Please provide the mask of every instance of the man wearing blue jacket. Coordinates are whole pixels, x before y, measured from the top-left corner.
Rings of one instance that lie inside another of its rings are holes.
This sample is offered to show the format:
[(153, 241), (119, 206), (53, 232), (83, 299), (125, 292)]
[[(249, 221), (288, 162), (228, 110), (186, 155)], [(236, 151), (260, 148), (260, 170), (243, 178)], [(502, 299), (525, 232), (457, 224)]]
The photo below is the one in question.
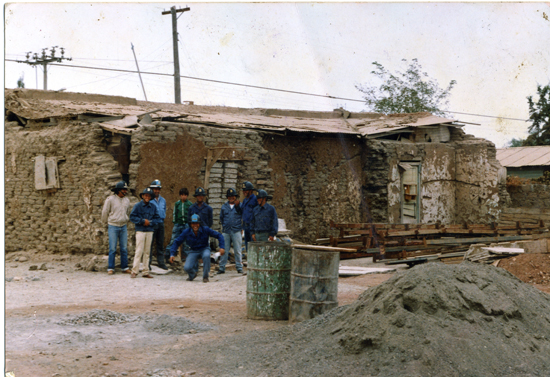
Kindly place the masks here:
[(143, 263), (143, 271), (142, 276), (145, 278), (151, 278), (149, 266), (149, 253), (153, 236), (154, 226), (160, 222), (160, 218), (157, 206), (151, 203), (154, 193), (151, 188), (146, 188), (139, 196), (143, 199), (134, 206), (130, 215), (130, 221), (135, 224), (136, 236), (136, 247), (132, 271), (131, 278), (135, 278), (139, 272), (140, 263)]
[(244, 238), (246, 251), (248, 251), (248, 244), (252, 239), (251, 225), (252, 221), (254, 208), (258, 205), (257, 196), (253, 194), (254, 188), (251, 182), (247, 181), (243, 183), (242, 189), (245, 196), (241, 205), (242, 211), (242, 221), (244, 233)]
[[(243, 273), (242, 256), (242, 212), (239, 201), (237, 199), (237, 193), (235, 189), (231, 188), (228, 189), (226, 194), (228, 201), (222, 205), (220, 213), (220, 223), (222, 227), (222, 233), (225, 241), (225, 245), (228, 250), (233, 246), (237, 271), (239, 273)], [(225, 267), (228, 261), (229, 251), (221, 257), (220, 261), (218, 274), (222, 274), (225, 273)]]
[(204, 200), (206, 196), (206, 190), (201, 187), (197, 187), (194, 196), (196, 198), (196, 202), (189, 208), (188, 213), (188, 223), (190, 224), (191, 217), (195, 214), (199, 215), (200, 220), (202, 225), (211, 228), (213, 224), (213, 211), (212, 207), (205, 203)]
[[(153, 190), (154, 196), (151, 203), (157, 206), (159, 214), (160, 220), (154, 227), (153, 234), (153, 240), (151, 244), (149, 260), (149, 270), (153, 257), (153, 247), (156, 247), (156, 254), (157, 264), (159, 268), (166, 270), (168, 269), (165, 262), (164, 247), (165, 230), (164, 226), (164, 222), (166, 215), (166, 210), (167, 206), (166, 201), (160, 194), (162, 188), (160, 180), (154, 180), (149, 187)], [(166, 259), (169, 257), (166, 254)]]
[(190, 220), (190, 227), (183, 231), (175, 240), (170, 250), (170, 263), (173, 263), (179, 246), (185, 241), (191, 250), (190, 250), (184, 265), (184, 270), (189, 274), (187, 281), (193, 281), (197, 275), (198, 269), (198, 259), (201, 258), (203, 262), (203, 283), (209, 282), (210, 258), (209, 236), (217, 238), (220, 246), (219, 251), (222, 256), (225, 254), (225, 246), (224, 239), (221, 233), (215, 231), (206, 226), (201, 226), (201, 221), (198, 215), (194, 213)]
[(273, 197), (267, 195), (266, 190), (258, 190), (258, 205), (254, 209), (254, 215), (252, 221), (252, 241), (273, 241), (278, 231), (278, 219), (276, 211), (274, 207), (266, 202)]

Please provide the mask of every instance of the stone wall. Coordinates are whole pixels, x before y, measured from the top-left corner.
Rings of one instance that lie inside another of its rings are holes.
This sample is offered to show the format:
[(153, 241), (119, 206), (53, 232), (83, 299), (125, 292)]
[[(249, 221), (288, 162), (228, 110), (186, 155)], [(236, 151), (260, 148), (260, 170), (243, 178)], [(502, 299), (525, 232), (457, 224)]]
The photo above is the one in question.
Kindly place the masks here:
[(550, 209), (550, 186), (542, 184), (524, 184), (526, 185), (511, 186), (507, 186), (507, 192), (509, 193), (511, 200), (509, 207), (516, 208), (522, 207), (529, 208), (541, 208)]

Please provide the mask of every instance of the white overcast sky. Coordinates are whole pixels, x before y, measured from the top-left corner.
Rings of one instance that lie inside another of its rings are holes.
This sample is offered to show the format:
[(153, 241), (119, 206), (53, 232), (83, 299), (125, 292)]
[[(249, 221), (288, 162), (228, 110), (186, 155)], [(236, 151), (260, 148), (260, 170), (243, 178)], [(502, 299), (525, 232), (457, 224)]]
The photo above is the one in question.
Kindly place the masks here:
[[(171, 3), (14, 3), (5, 5), (5, 59), (24, 60), (26, 51), (39, 52), (45, 47), (61, 46), (73, 60), (48, 68), (48, 89), (127, 96), (144, 100), (138, 74), (66, 67), (72, 65), (132, 70), (136, 69), (131, 47), (133, 42), (141, 71), (173, 74), (172, 28), (171, 16), (160, 14), (172, 6), (192, 8), (178, 18), (180, 73), (187, 76), (354, 99), (362, 98), (355, 84), (377, 83), (371, 74), (373, 61), (377, 61), (391, 71), (405, 68), (401, 60), (417, 58), (425, 71), (444, 88), (452, 80), (458, 81), (451, 94), (448, 110), (467, 113), (523, 119), (528, 119), (527, 96), (536, 94), (536, 86), (550, 83), (550, 6), (545, 3)], [(215, 105), (331, 111), (339, 106), (355, 112), (367, 109), (359, 102), (297, 95), (182, 78), (182, 100), (190, 100), (199, 105)], [(458, 114), (452, 114), (455, 119), (482, 125), (465, 127), (467, 132), (491, 140), (500, 148), (513, 137), (526, 137), (528, 123)], [(5, 61), (5, 87), (16, 87), (18, 78), (24, 74), (25, 87), (42, 89), (42, 71), (25, 64)], [(144, 74), (143, 78), (148, 100), (158, 102), (174, 102), (173, 77)]]

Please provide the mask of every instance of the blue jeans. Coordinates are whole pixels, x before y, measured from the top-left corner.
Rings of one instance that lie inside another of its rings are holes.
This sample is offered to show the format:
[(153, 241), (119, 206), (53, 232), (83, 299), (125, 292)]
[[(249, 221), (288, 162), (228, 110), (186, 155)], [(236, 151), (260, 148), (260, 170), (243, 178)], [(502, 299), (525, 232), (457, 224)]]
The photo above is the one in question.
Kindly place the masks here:
[(243, 266), (242, 263), (242, 236), (240, 231), (230, 233), (223, 233), (225, 244), (226, 249), (224, 255), (220, 258), (219, 271), (225, 271), (225, 267), (228, 261), (230, 247), (233, 246), (233, 251), (234, 251), (236, 267), (238, 271), (242, 271)]
[(202, 250), (190, 250), (184, 265), (184, 270), (188, 273), (190, 278), (193, 279), (195, 278), (198, 271), (198, 259), (201, 258), (203, 262), (203, 278), (208, 278), (210, 269), (210, 249), (208, 247)]
[(117, 245), (117, 241), (120, 247), (120, 251), (121, 267), (122, 271), (128, 270), (128, 260), (127, 237), (127, 226), (125, 225), (121, 227), (113, 226), (108, 224), (109, 247), (108, 266), (108, 270), (114, 271), (115, 267), (115, 258)]
[[(183, 231), (189, 227), (187, 224), (174, 224), (172, 229), (172, 233), (170, 242), (167, 247), (165, 251), (165, 256), (167, 260), (170, 258), (170, 251), (171, 247), (175, 241), (175, 240)], [(187, 254), (189, 249), (185, 241), (181, 246), (182, 250), (185, 254)], [(182, 252), (181, 258), (182, 256), (182, 261), (184, 256)], [(177, 257), (177, 252), (176, 255)]]

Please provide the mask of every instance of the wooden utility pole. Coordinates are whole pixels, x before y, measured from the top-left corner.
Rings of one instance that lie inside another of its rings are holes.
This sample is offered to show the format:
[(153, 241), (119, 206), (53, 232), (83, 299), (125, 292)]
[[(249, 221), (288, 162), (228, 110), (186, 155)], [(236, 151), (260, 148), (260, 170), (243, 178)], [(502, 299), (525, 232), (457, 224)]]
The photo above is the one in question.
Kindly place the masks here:
[(31, 59), (31, 51), (26, 54), (26, 61), (18, 61), (16, 62), (28, 64), (32, 66), (41, 65), (43, 66), (43, 89), (47, 91), (47, 64), (55, 62), (61, 62), (64, 60), (72, 60), (72, 58), (68, 58), (64, 57), (64, 47), (60, 48), (61, 52), (61, 57), (55, 56), (55, 51), (58, 46), (53, 46), (55, 47), (51, 47), (49, 56), (46, 52), (47, 48), (42, 49), (42, 53), (40, 57), (36, 52)]
[(180, 12), (190, 11), (189, 7), (177, 9), (175, 6), (171, 6), (170, 11), (163, 11), (161, 15), (166, 15), (171, 14), (172, 18), (172, 26), (173, 44), (174, 66), (174, 77), (175, 99), (175, 104), (181, 104), (181, 91), (180, 82), (179, 59), (178, 46), (177, 19), (176, 14)]
[(142, 78), (139, 67), (136, 55), (134, 49), (133, 43), (131, 43), (131, 49), (132, 49), (136, 64), (136, 65), (138, 72), (144, 95), (145, 99), (145, 101), (148, 101), (147, 98), (144, 86), (142, 79)]

